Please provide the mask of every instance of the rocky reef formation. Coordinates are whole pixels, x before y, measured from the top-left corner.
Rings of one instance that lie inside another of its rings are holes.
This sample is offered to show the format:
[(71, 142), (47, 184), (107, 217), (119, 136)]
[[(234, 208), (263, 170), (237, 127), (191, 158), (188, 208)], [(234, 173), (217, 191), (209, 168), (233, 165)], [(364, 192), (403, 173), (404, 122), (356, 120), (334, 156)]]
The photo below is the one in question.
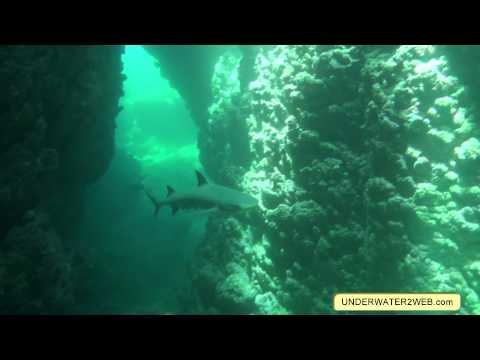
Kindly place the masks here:
[(201, 128), (206, 121), (208, 107), (212, 101), (211, 84), (211, 79), (213, 74), (216, 61), (223, 50), (222, 46), (202, 45), (145, 45), (145, 49), (153, 56), (157, 59), (163, 76), (169, 80), (171, 84), (180, 94), (191, 111), (192, 116)]
[(262, 48), (255, 58), (252, 81), (242, 85), (239, 77), (242, 61), (238, 56), (225, 54), (217, 64), (213, 84), (213, 102), (200, 146), (203, 165), (217, 181), (237, 186), (255, 195), (262, 205), (255, 213), (210, 219), (205, 240), (198, 253), (192, 271), (192, 282), (197, 301), (189, 310), (211, 313), (264, 314), (305, 314), (332, 313), (332, 297), (335, 292), (376, 291), (430, 291), (461, 292), (463, 299), (462, 313), (480, 313), (479, 261), (480, 233), (479, 185), (480, 137), (474, 102), (477, 85), (462, 69), (480, 55), (477, 47), (463, 49), (446, 46), (277, 46), (272, 49)]
[[(230, 45), (221, 46), (189, 45), (148, 45), (144, 47), (158, 60), (162, 74), (180, 94), (188, 107), (199, 131), (198, 140), (202, 162), (211, 176), (220, 182), (233, 184), (240, 174), (235, 168), (227, 164), (235, 164), (246, 167), (249, 162), (248, 135), (246, 129), (246, 124), (239, 114), (240, 104), (239, 95), (256, 76), (255, 69), (255, 59), (260, 47), (253, 45), (242, 46), (238, 47)], [(235, 161), (231, 161), (230, 157), (234, 157)], [(215, 132), (215, 139), (211, 136)]]
[(0, 313), (57, 313), (71, 310), (77, 295), (76, 280), (80, 270), (72, 241), (75, 225), (82, 212), (81, 194), (85, 185), (95, 180), (105, 172), (113, 156), (115, 119), (119, 110), (118, 101), (122, 93), (121, 62), (122, 46), (0, 46), (0, 81), (4, 90), (0, 103), (0, 159), (2, 166), (0, 177), (0, 280)]

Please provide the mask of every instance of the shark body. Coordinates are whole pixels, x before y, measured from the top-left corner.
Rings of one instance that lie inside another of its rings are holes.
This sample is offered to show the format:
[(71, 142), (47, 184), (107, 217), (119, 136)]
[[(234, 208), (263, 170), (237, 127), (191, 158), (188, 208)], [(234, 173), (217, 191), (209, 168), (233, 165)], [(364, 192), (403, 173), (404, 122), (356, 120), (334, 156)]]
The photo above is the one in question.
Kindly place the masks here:
[(145, 191), (147, 195), (155, 206), (154, 214), (157, 215), (160, 208), (164, 206), (170, 206), (174, 216), (178, 210), (197, 209), (207, 210), (216, 209), (223, 211), (236, 211), (243, 210), (257, 206), (258, 202), (254, 197), (236, 190), (226, 187), (209, 183), (199, 171), (196, 171), (197, 179), (198, 183), (197, 187), (188, 190), (184, 192), (177, 192), (171, 187), (167, 185), (167, 197), (162, 200), (157, 199), (153, 194), (146, 190)]

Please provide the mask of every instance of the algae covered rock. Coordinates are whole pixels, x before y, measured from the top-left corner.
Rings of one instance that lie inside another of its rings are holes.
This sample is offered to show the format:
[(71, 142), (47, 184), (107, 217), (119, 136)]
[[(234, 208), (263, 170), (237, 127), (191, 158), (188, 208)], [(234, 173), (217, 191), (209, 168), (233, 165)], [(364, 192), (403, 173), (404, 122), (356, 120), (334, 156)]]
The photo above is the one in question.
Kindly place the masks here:
[(2, 294), (0, 304), (0, 313), (8, 314), (64, 313), (68, 311), (69, 306), (73, 306), (74, 298), (74, 287), (71, 259), (65, 250), (61, 240), (50, 223), (47, 215), (38, 211), (29, 211), (24, 218), (24, 223), (13, 228), (7, 235), (3, 242), (3, 251), (0, 260), (0, 293)]
[[(236, 178), (228, 179), (261, 199), (258, 211), (238, 221), (230, 234), (224, 226), (232, 220), (212, 222), (206, 238), (220, 242), (220, 235), (233, 241), (217, 248), (204, 244), (209, 260), (221, 275), (213, 297), (204, 299), (204, 305), (251, 313), (329, 313), (332, 296), (341, 289), (348, 291), (459, 291), (466, 300), (462, 313), (478, 313), (478, 285), (474, 278), (476, 273), (475, 256), (479, 235), (478, 191), (479, 151), (477, 110), (470, 95), (476, 82), (466, 80), (459, 68), (463, 54), (446, 47), (430, 45), (407, 45), (384, 48), (372, 46), (310, 45), (283, 45), (270, 47), (260, 47), (255, 56), (255, 78), (246, 86), (240, 86), (234, 81), (227, 87), (233, 90), (215, 95), (210, 132), (204, 133), (202, 156), (219, 178), (226, 179), (227, 167), (236, 167)], [(236, 61), (224, 61), (217, 69), (217, 76), (237, 78)], [(248, 160), (233, 154), (232, 132), (242, 138), (243, 150), (248, 149)], [(235, 275), (226, 269), (232, 260), (236, 265)]]
[(470, 138), (465, 141), (459, 146), (455, 148), (455, 155), (458, 162), (458, 165), (461, 170), (468, 175), (469, 173), (478, 174), (480, 173), (480, 141), (476, 138)]
[(245, 269), (237, 266), (233, 266), (232, 273), (225, 278), (225, 280), (218, 284), (217, 291), (221, 308), (228, 312), (230, 308), (236, 311), (243, 308), (246, 311), (253, 308), (256, 292), (250, 281)]
[(71, 250), (77, 225), (82, 213), (82, 198), (84, 187), (105, 173), (114, 154), (115, 119), (119, 111), (118, 101), (122, 93), (122, 46), (40, 45), (32, 46), (17, 45), (13, 46), (0, 46), (0, 81), (5, 91), (0, 102), (0, 159), (2, 166), (0, 177), (0, 283), (0, 313), (60, 313), (74, 310), (76, 290), (81, 278)]

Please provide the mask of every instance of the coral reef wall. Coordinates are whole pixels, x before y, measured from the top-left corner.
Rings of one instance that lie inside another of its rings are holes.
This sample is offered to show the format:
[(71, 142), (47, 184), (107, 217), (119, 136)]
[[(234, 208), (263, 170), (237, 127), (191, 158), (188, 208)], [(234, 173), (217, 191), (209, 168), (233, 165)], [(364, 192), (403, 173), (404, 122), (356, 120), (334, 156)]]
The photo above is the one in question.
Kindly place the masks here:
[[(239, 165), (247, 165), (249, 160), (245, 122), (241, 119), (236, 120), (239, 106), (237, 101), (240, 87), (245, 88), (255, 77), (255, 59), (259, 46), (243, 46), (239, 47), (231, 45), (220, 46), (190, 45), (146, 45), (145, 47), (158, 61), (162, 74), (180, 94), (189, 109), (198, 129), (198, 143), (203, 166), (214, 179), (227, 183), (232, 183), (239, 174), (234, 167), (227, 167), (231, 156), (236, 157)], [(212, 127), (215, 127), (215, 138), (212, 137)], [(234, 79), (229, 78), (232, 72), (236, 73)], [(239, 64), (239, 55), (243, 55)]]
[(211, 84), (211, 80), (215, 64), (223, 49), (221, 46), (199, 45), (144, 45), (145, 49), (158, 60), (163, 76), (169, 80), (171, 84), (180, 94), (186, 103), (199, 127), (202, 127), (206, 120), (208, 107), (212, 101)]
[(480, 158), (479, 123), (474, 102), (479, 86), (464, 69), (480, 55), (478, 47), (433, 46), (313, 46), (277, 46), (272, 49), (262, 48), (255, 58), (253, 71), (248, 71), (251, 82), (241, 85), (241, 58), (226, 54), (218, 61), (213, 79), (213, 101), (200, 149), (203, 164), (217, 181), (239, 187), (261, 199), (260, 209), (254, 213), (210, 219), (205, 240), (199, 250), (192, 271), (192, 285), (197, 303), (190, 308), (191, 312), (257, 314), (300, 314), (331, 313), (332, 294), (339, 291), (454, 291), (463, 294), (463, 313), (480, 313), (480, 260), (478, 255), (480, 234)]
[(0, 46), (0, 81), (3, 91), (0, 97), (0, 159), (2, 166), (0, 177), (0, 216), (0, 313), (56, 313), (70, 310), (77, 299), (77, 276), (80, 272), (72, 241), (76, 223), (82, 212), (82, 191), (85, 185), (97, 179), (106, 171), (114, 153), (114, 141), (115, 119), (119, 111), (118, 101), (122, 93), (121, 62), (122, 46)]

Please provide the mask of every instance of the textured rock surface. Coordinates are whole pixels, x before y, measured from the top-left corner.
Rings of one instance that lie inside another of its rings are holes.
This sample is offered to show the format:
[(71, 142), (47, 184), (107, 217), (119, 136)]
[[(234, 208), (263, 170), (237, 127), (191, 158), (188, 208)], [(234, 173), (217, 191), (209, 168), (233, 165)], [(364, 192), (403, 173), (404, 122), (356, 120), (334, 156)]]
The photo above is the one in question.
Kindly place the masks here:
[(223, 47), (219, 46), (193, 45), (146, 45), (145, 48), (158, 60), (163, 76), (169, 80), (172, 86), (179, 92), (189, 108), (193, 117), (200, 127), (204, 126), (207, 116), (207, 110), (212, 100), (211, 85), (211, 79), (214, 71), (214, 67), (219, 55), (221, 54)]
[(216, 313), (330, 313), (333, 294), (338, 291), (457, 291), (463, 295), (463, 313), (479, 312), (478, 251), (480, 246), (479, 171), (479, 129), (471, 94), (476, 92), (474, 81), (467, 82), (460, 71), (462, 60), (468, 65), (478, 54), (477, 47), (462, 51), (448, 47), (418, 46), (380, 47), (368, 46), (278, 46), (269, 51), (261, 50), (255, 61), (255, 80), (245, 87), (238, 81), (239, 59), (224, 57), (217, 65), (215, 76), (224, 85), (214, 89), (207, 130), (201, 146), (203, 164), (218, 181), (239, 186), (259, 198), (262, 207), (255, 213), (210, 221), (205, 241), (199, 252), (192, 276), (198, 301), (197, 310)]
[(0, 46), (0, 82), (4, 91), (0, 101), (0, 159), (2, 166), (0, 177), (0, 279), (0, 312), (18, 313), (23, 312), (61, 312), (74, 302), (75, 285), (73, 245), (69, 243), (76, 219), (81, 215), (81, 191), (86, 184), (95, 180), (105, 172), (113, 155), (115, 120), (118, 110), (118, 100), (122, 92), (121, 63), (122, 46)]
[[(235, 46), (161, 45), (149, 45), (145, 47), (158, 61), (162, 74), (181, 95), (190, 111), (199, 131), (198, 142), (203, 164), (213, 178), (233, 185), (243, 170), (239, 170), (233, 163), (246, 167), (249, 161), (249, 153), (245, 119), (241, 118), (239, 112), (241, 107), (240, 88), (245, 88), (251, 80), (255, 78), (255, 56), (259, 49), (255, 46), (244, 46), (239, 49)], [(239, 53), (244, 55), (240, 60)]]

